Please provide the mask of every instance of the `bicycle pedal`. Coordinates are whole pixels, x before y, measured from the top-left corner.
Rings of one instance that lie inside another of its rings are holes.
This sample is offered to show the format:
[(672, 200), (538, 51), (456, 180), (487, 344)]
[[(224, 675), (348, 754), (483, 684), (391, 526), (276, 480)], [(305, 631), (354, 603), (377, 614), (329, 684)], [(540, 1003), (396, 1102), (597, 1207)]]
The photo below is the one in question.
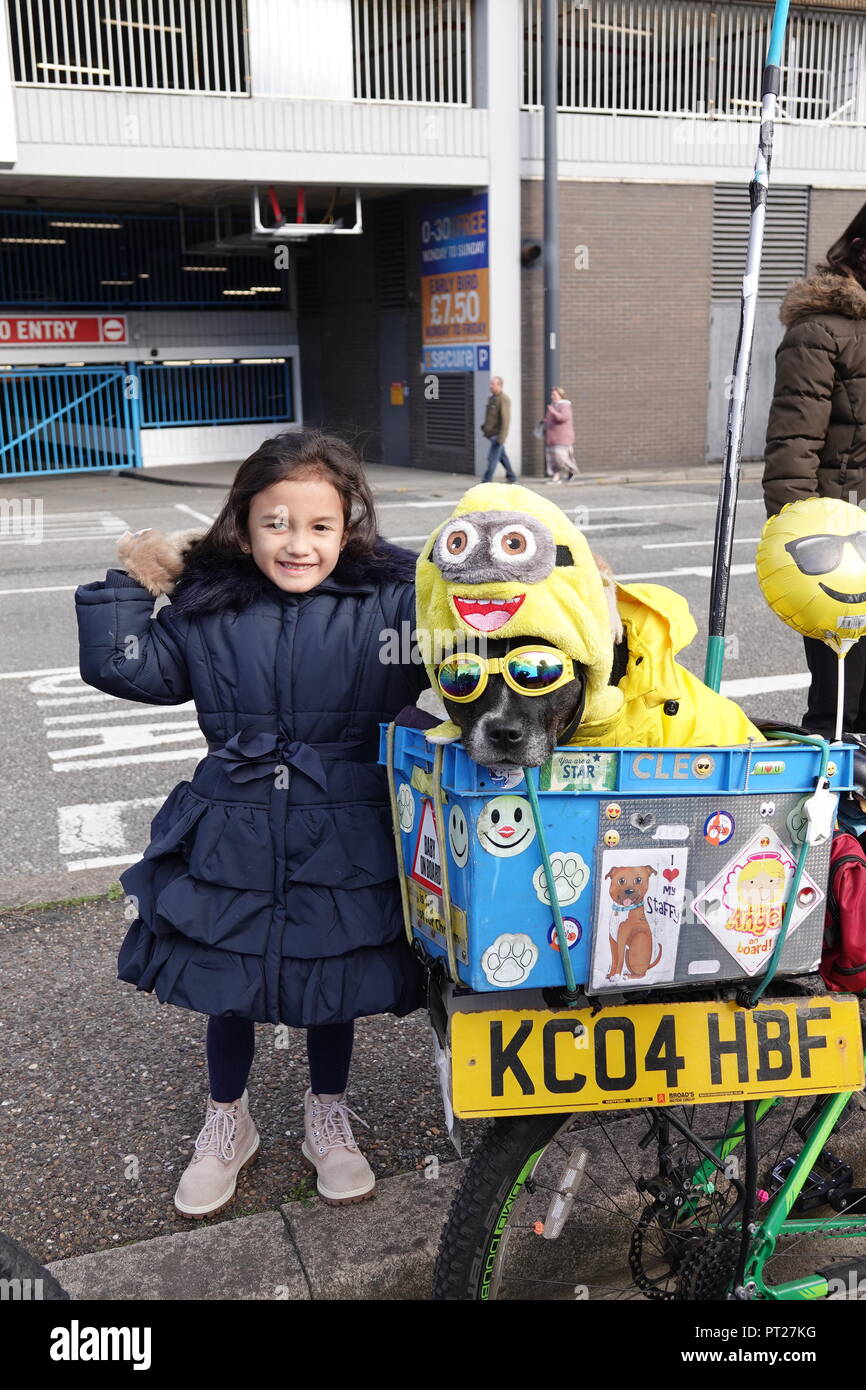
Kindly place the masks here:
[(850, 1187), (844, 1190), (836, 1191), (829, 1196), (830, 1205), (838, 1212), (847, 1212), (859, 1208), (861, 1214), (866, 1215), (866, 1188)]

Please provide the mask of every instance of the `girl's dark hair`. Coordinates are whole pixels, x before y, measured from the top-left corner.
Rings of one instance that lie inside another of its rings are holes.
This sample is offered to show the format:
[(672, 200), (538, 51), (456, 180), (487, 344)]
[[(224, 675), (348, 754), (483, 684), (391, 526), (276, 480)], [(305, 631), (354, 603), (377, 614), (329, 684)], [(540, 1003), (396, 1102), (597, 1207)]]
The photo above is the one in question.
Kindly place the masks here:
[(818, 271), (853, 275), (866, 290), (866, 202), (858, 212), (837, 240), (827, 251), (825, 261), (817, 266)]
[(224, 505), (210, 528), (194, 547), (196, 555), (208, 551), (222, 554), (237, 553), (246, 539), (250, 505), (255, 495), (273, 484), (291, 478), (321, 478), (331, 483), (340, 495), (345, 528), (350, 534), (342, 554), (351, 560), (375, 560), (377, 526), (373, 500), (360, 459), (348, 443), (334, 435), (315, 430), (301, 430), (280, 434), (265, 440), (239, 467)]

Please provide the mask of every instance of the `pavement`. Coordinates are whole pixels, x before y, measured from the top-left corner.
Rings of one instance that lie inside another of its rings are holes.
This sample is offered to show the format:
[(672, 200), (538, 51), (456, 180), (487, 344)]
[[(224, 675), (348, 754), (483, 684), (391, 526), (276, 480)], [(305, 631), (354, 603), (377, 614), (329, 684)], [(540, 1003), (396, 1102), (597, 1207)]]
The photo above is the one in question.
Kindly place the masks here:
[[(0, 1228), (30, 1250), (77, 1300), (423, 1299), (429, 1297), (435, 1252), (448, 1207), (464, 1168), (447, 1139), (425, 1015), (399, 1020), (387, 1016), (359, 1021), (349, 1100), (370, 1126), (356, 1130), (378, 1178), (375, 1200), (335, 1210), (317, 1200), (299, 1153), (306, 1065), (303, 1034), (257, 1025), (257, 1052), (250, 1084), (251, 1108), (263, 1141), (260, 1157), (240, 1178), (235, 1204), (212, 1221), (187, 1223), (173, 1210), (173, 1192), (203, 1121), (207, 1089), (203, 1018), (170, 1008), (116, 980), (116, 953), (126, 927), (121, 893), (14, 905), (0, 910), (0, 976), (5, 984), (0, 1033)], [(93, 488), (228, 488), (237, 463), (138, 470), (93, 480)], [(367, 469), (375, 495), (455, 496), (473, 481), (467, 476), (370, 464)], [(717, 464), (685, 470), (643, 468), (581, 476), (580, 483), (553, 496), (579, 500), (580, 484), (712, 483), (720, 476)], [(62, 505), (82, 479), (52, 479), (52, 504)], [(487, 1127), (483, 1121), (466, 1126), (465, 1153), (470, 1156)], [(3, 495), (30, 494), (32, 479), (8, 482)], [(745, 464), (743, 479), (760, 477), (761, 464)], [(550, 492), (543, 480), (526, 478), (524, 483)]]

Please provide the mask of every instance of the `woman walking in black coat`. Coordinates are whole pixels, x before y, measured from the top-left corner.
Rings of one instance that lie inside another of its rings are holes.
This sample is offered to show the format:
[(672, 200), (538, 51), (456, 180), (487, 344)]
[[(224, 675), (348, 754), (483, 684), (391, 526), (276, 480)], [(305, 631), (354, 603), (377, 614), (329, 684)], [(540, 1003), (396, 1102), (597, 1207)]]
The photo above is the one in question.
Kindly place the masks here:
[[(791, 284), (778, 314), (787, 329), (776, 351), (775, 387), (767, 428), (763, 490), (768, 517), (788, 503), (816, 495), (837, 498), (861, 505), (866, 497), (866, 203), (831, 248), (814, 276)], [(824, 642), (806, 637), (804, 643), (812, 680), (803, 727), (832, 738), (835, 728), (835, 710), (839, 662)], [(866, 640), (855, 643), (845, 660), (844, 730), (866, 733)]]
[[(356, 1017), (386, 1012), (404, 1016), (422, 1004), (420, 969), (405, 938), (385, 770), (377, 765), (379, 722), (389, 720), (427, 685), (422, 664), (385, 659), (410, 645), (387, 640), (414, 628), (414, 554), (380, 540), (362, 466), (348, 445), (327, 433), (297, 432), (267, 440), (239, 469), (227, 499), (209, 532), (166, 538), (153, 531), (121, 538), (119, 551), (126, 567), (75, 590), (82, 679), (115, 696), (159, 705), (194, 701), (209, 752), (155, 814), (145, 855), (119, 876), (136, 914), (119, 952), (118, 977), (170, 1003), (206, 1014), (210, 1088), (204, 1125), (174, 1198), (178, 1211), (191, 1218), (215, 1214), (233, 1198), (238, 1172), (258, 1153), (259, 1141), (248, 1107), (246, 1083), (253, 1058), (255, 1021), (306, 1027), (311, 1083), (305, 1097), (304, 1157), (315, 1167), (321, 1197), (337, 1204), (372, 1195), (375, 1177), (353, 1138), (345, 1097)], [(172, 600), (151, 617), (155, 594), (172, 592)]]

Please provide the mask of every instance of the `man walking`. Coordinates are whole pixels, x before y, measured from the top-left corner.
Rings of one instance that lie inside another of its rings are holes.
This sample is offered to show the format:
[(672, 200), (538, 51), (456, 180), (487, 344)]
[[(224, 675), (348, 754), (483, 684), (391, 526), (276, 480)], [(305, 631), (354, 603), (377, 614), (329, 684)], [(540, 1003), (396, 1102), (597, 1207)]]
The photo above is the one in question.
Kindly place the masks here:
[(510, 425), (511, 405), (510, 397), (504, 393), (502, 377), (493, 376), (490, 385), (490, 396), (487, 403), (485, 419), (480, 431), (491, 441), (483, 482), (491, 482), (499, 462), (503, 463), (508, 483), (516, 483), (516, 476), (504, 447)]

